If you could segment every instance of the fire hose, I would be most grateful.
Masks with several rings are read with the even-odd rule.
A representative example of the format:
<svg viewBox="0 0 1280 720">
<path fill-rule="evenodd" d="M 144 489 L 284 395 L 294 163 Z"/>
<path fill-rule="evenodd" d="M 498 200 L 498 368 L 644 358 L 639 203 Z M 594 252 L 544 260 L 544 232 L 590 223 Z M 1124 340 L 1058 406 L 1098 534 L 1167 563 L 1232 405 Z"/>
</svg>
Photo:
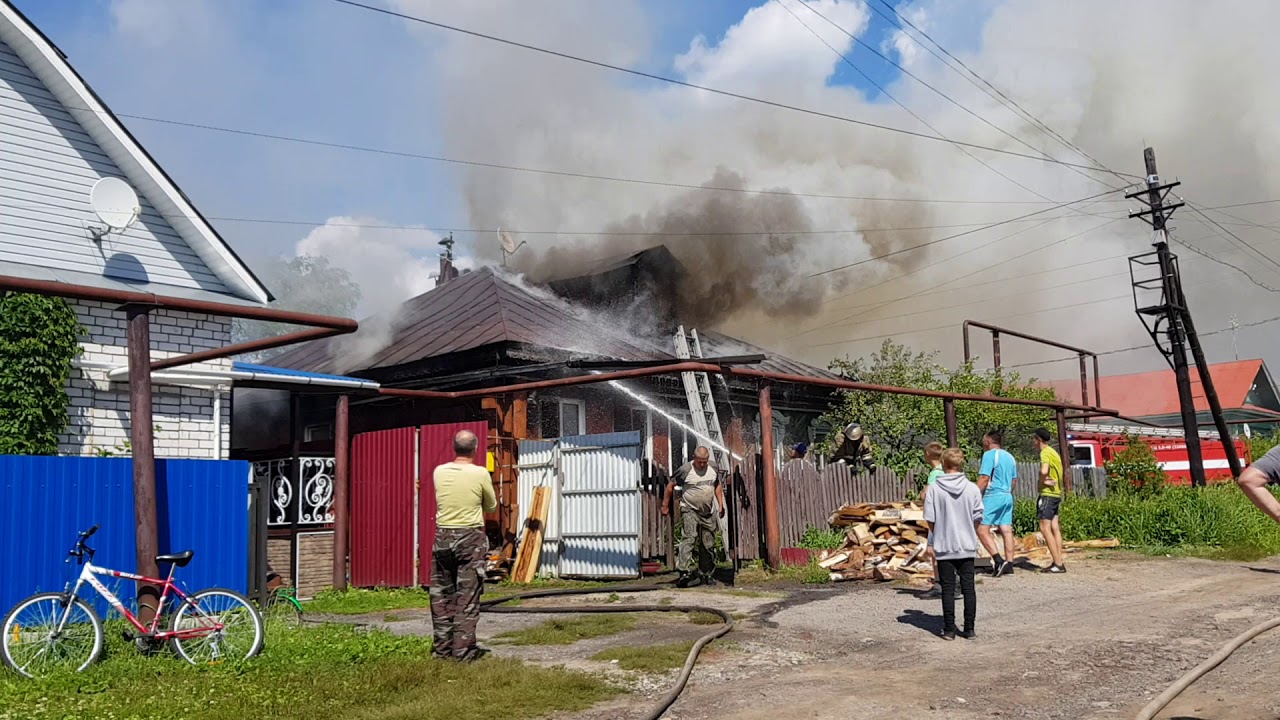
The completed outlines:
<svg viewBox="0 0 1280 720">
<path fill-rule="evenodd" d="M 676 701 L 685 688 L 701 651 L 706 645 L 730 632 L 733 628 L 733 620 L 727 612 L 713 607 L 690 605 L 638 605 L 536 606 L 504 606 L 502 604 L 517 600 L 590 594 L 644 592 L 667 589 L 665 585 L 635 586 L 537 590 L 484 601 L 480 604 L 482 612 L 498 613 L 571 614 L 657 612 L 706 613 L 716 615 L 723 621 L 722 625 L 700 637 L 692 646 L 674 686 L 661 698 L 657 704 L 641 717 L 645 720 L 658 720 Z"/>
<path fill-rule="evenodd" d="M 1255 626 L 1238 635 L 1222 647 L 1213 655 L 1180 678 L 1142 709 L 1136 720 L 1153 720 L 1158 713 L 1190 686 L 1223 662 L 1238 649 L 1262 634 L 1280 626 L 1280 616 Z"/>
</svg>

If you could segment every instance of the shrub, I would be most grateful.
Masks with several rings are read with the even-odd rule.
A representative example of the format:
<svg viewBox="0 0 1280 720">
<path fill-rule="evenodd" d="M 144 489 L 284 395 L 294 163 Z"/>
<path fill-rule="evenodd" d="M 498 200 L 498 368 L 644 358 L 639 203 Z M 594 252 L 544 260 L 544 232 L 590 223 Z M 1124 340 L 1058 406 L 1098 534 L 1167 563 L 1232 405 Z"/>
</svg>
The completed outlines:
<svg viewBox="0 0 1280 720">
<path fill-rule="evenodd" d="M 1116 454 L 1113 459 L 1104 465 L 1108 475 L 1108 494 L 1121 494 L 1136 493 L 1142 495 L 1158 494 L 1164 489 L 1165 475 L 1151 448 L 1146 442 L 1126 434 L 1124 438 L 1125 448 Z"/>
<path fill-rule="evenodd" d="M 832 529 L 822 529 L 808 525 L 799 543 L 799 547 L 812 550 L 837 549 L 843 546 L 846 538 L 845 533 Z"/>
<path fill-rule="evenodd" d="M 1262 556 L 1280 553 L 1280 526 L 1258 511 L 1233 483 L 1204 488 L 1168 487 L 1155 494 L 1119 493 L 1103 498 L 1068 496 L 1064 502 L 1060 521 L 1064 541 L 1114 537 L 1126 546 L 1154 548 L 1181 548 L 1216 547 L 1240 556 Z M 1034 500 L 1020 499 L 1015 503 L 1014 522 L 1016 532 L 1023 534 L 1038 530 Z"/>
</svg>

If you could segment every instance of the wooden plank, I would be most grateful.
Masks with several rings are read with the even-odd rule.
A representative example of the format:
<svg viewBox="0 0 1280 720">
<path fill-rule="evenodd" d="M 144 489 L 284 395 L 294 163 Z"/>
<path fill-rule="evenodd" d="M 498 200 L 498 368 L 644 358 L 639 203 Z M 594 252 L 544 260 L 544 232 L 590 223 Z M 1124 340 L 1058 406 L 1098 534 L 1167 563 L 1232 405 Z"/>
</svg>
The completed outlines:
<svg viewBox="0 0 1280 720">
<path fill-rule="evenodd" d="M 534 579 L 538 566 L 542 549 L 545 526 L 549 510 L 550 489 L 545 487 L 535 488 L 533 500 L 523 539 L 517 555 L 517 562 L 512 577 L 516 583 L 529 583 Z"/>
</svg>

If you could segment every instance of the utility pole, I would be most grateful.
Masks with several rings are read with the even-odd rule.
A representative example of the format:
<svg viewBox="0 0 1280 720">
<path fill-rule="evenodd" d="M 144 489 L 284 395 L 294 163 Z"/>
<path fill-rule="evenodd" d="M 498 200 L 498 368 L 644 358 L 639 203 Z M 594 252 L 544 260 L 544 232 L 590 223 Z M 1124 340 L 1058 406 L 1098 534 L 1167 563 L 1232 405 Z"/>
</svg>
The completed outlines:
<svg viewBox="0 0 1280 720">
<path fill-rule="evenodd" d="M 1189 372 L 1188 348 L 1192 355 L 1198 370 L 1203 390 L 1234 476 L 1238 478 L 1240 470 L 1239 460 L 1215 390 L 1208 366 L 1183 292 L 1177 258 L 1168 248 L 1167 220 L 1182 203 L 1165 204 L 1169 192 L 1181 183 L 1160 184 L 1153 148 L 1144 150 L 1147 189 L 1125 196 L 1146 203 L 1147 209 L 1129 215 L 1143 219 L 1152 226 L 1155 251 L 1129 258 L 1136 311 L 1159 349 L 1174 370 L 1192 481 L 1196 487 L 1205 485 L 1203 458 Z M 1139 299 L 1139 291 L 1150 293 L 1159 291 L 1159 302 L 1150 305 Z M 1148 276 L 1153 268 L 1159 272 L 1157 277 Z"/>
<path fill-rule="evenodd" d="M 1232 334 L 1232 342 L 1233 356 L 1235 361 L 1239 360 L 1238 346 L 1237 341 L 1237 332 L 1239 325 L 1237 317 L 1232 315 L 1230 319 Z"/>
</svg>

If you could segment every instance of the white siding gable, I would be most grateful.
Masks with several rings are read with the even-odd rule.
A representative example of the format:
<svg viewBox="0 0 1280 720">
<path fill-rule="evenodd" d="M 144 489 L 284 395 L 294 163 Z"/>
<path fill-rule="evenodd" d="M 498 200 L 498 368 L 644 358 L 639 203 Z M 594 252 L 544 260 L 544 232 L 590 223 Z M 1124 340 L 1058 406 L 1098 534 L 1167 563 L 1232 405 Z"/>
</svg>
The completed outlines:
<svg viewBox="0 0 1280 720">
<path fill-rule="evenodd" d="M 0 40 L 0 261 L 90 274 L 133 283 L 151 283 L 219 293 L 231 292 L 171 226 L 142 196 L 142 216 L 132 229 L 113 234 L 96 244 L 86 226 L 97 223 L 88 204 L 89 190 L 99 178 L 111 176 L 129 180 L 7 44 Z"/>
</svg>

